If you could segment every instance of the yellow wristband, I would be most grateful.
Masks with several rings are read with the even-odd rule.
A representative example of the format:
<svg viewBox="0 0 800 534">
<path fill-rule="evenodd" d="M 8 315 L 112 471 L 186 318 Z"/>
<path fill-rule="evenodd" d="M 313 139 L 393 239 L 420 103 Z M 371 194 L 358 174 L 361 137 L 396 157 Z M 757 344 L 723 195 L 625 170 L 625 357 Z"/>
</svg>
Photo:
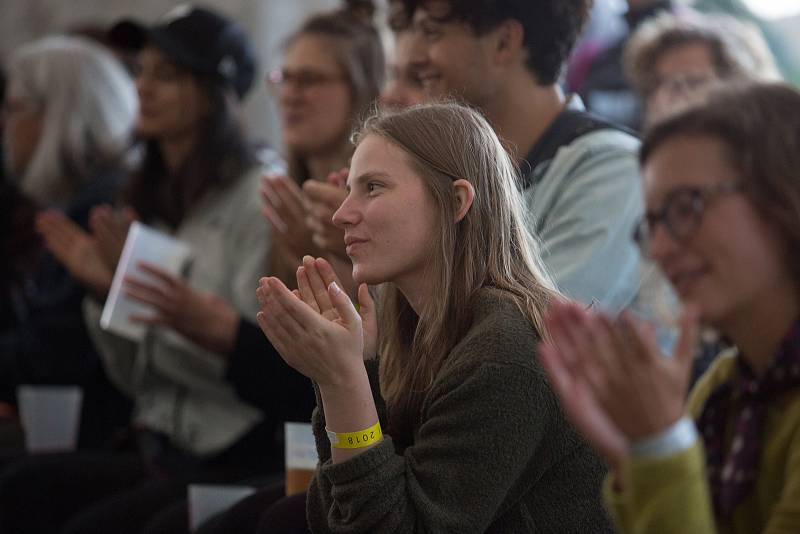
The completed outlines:
<svg viewBox="0 0 800 534">
<path fill-rule="evenodd" d="M 356 449 L 370 446 L 381 440 L 382 434 L 380 423 L 379 421 L 372 426 L 363 430 L 355 432 L 338 433 L 325 429 L 332 447 L 342 449 Z"/>
</svg>

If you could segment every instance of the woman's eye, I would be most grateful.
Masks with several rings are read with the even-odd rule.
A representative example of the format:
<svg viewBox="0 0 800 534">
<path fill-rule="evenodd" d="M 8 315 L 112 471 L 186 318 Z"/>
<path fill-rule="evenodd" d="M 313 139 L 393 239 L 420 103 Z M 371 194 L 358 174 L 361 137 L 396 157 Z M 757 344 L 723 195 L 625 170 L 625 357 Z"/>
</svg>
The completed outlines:
<svg viewBox="0 0 800 534">
<path fill-rule="evenodd" d="M 162 66 L 164 67 L 159 67 L 153 70 L 152 74 L 154 78 L 160 81 L 169 82 L 177 80 L 180 74 L 178 70 L 169 66 Z"/>
<path fill-rule="evenodd" d="M 366 185 L 366 189 L 369 195 L 370 194 L 377 192 L 382 186 L 382 184 L 377 182 L 368 182 Z"/>
<path fill-rule="evenodd" d="M 430 41 L 438 39 L 443 34 L 440 28 L 435 26 L 429 25 L 423 25 L 421 28 L 421 33 L 426 39 Z"/>
</svg>

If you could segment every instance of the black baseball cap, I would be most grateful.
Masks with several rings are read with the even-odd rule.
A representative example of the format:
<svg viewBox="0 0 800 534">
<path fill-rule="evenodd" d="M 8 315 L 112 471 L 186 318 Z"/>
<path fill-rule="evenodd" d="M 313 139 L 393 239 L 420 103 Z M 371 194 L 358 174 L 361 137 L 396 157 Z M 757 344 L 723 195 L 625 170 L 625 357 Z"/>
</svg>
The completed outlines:
<svg viewBox="0 0 800 534">
<path fill-rule="evenodd" d="M 114 25 L 109 32 L 109 38 L 115 44 L 123 48 L 138 50 L 149 44 L 155 46 L 173 62 L 194 72 L 212 76 L 232 88 L 240 99 L 244 96 L 252 85 L 255 76 L 256 60 L 251 43 L 241 27 L 235 22 L 209 9 L 183 4 L 168 12 L 156 25 L 148 26 L 134 19 L 124 19 Z"/>
</svg>

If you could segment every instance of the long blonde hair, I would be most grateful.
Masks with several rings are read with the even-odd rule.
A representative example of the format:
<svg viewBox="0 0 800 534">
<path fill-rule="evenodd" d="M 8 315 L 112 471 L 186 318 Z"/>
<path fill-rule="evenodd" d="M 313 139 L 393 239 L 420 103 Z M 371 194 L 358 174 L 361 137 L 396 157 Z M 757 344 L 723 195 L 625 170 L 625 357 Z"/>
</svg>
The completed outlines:
<svg viewBox="0 0 800 534">
<path fill-rule="evenodd" d="M 481 288 L 492 287 L 506 292 L 541 336 L 546 336 L 543 318 L 548 303 L 557 293 L 539 258 L 537 246 L 531 234 L 514 164 L 488 122 L 475 111 L 454 103 L 417 106 L 393 113 L 377 115 L 368 120 L 354 138 L 357 143 L 367 135 L 377 135 L 401 148 L 408 154 L 412 167 L 424 181 L 437 207 L 441 232 L 425 278 L 436 280 L 426 308 L 418 316 L 400 291 L 390 283 L 381 287 L 378 306 L 381 329 L 380 372 L 382 394 L 388 403 L 394 425 L 397 414 L 411 424 L 418 418 L 424 396 L 433 383 L 447 355 L 471 326 L 471 300 Z M 475 190 L 474 200 L 467 214 L 457 223 L 453 223 L 457 207 L 452 181 L 459 178 L 469 181 Z"/>
</svg>

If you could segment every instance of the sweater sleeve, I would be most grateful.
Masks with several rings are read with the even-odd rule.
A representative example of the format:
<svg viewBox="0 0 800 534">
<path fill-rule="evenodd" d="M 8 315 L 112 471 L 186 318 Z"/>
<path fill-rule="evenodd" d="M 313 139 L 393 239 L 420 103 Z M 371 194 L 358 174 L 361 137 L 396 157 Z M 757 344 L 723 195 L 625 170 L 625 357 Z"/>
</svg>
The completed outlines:
<svg viewBox="0 0 800 534">
<path fill-rule="evenodd" d="M 699 439 L 695 446 L 679 453 L 653 458 L 632 458 L 623 468 L 623 492 L 614 492 L 607 478 L 604 487 L 604 497 L 620 532 L 627 534 L 657 532 L 665 534 L 691 532 L 710 534 L 717 532 L 705 467 L 705 453 Z M 759 480 L 766 481 L 764 495 L 758 495 L 758 487 L 754 488 L 749 505 L 738 508 L 733 515 L 733 532 L 758 532 L 762 534 L 786 534 L 800 531 L 800 429 L 790 422 L 798 420 L 796 411 L 781 412 L 781 419 L 786 424 L 766 443 L 767 451 Z M 688 401 L 688 413 L 696 417 L 713 388 L 730 377 L 735 367 L 735 351 L 721 355 L 696 385 Z"/>
<path fill-rule="evenodd" d="M 391 436 L 386 435 L 381 443 L 357 456 L 339 464 L 332 464 L 329 453 L 320 459 L 321 465 L 308 493 L 308 523 L 315 532 L 381 533 L 408 532 L 483 532 L 501 512 L 501 504 L 517 484 L 534 484 L 533 478 L 520 476 L 530 465 L 544 436 L 553 429 L 553 424 L 559 417 L 555 401 L 541 374 L 532 369 L 514 364 L 475 365 L 467 371 L 452 372 L 437 382 L 429 395 L 428 409 L 410 447 L 401 454 L 397 453 Z"/>
<path fill-rule="evenodd" d="M 784 472 L 786 477 L 778 500 L 774 507 L 771 511 L 763 534 L 786 534 L 800 532 L 800 428 L 796 428 L 789 444 L 789 452 Z"/>
<path fill-rule="evenodd" d="M 657 524 L 665 534 L 684 532 L 715 533 L 709 490 L 705 475 L 705 457 L 701 441 L 699 440 L 694 446 L 679 453 L 650 458 L 632 458 L 622 469 L 623 491 L 617 492 L 612 487 L 611 476 L 606 477 L 603 488 L 604 500 L 620 532 L 625 534 L 644 533 Z M 713 387 L 728 377 L 733 359 L 728 355 L 720 355 L 712 366 L 694 386 L 687 401 L 687 411 L 692 418 L 696 418 Z M 684 519 L 689 519 L 697 529 L 701 526 L 707 530 L 689 530 Z M 675 511 L 685 505 L 685 510 Z"/>
<path fill-rule="evenodd" d="M 666 534 L 691 532 L 701 534 L 713 534 L 716 530 L 705 471 L 705 456 L 699 440 L 694 446 L 678 453 L 659 457 L 633 458 L 623 468 L 622 478 L 624 490 L 616 493 L 607 478 L 604 488 L 605 499 L 620 533 L 629 534 L 643 534 L 653 532 Z"/>
</svg>

